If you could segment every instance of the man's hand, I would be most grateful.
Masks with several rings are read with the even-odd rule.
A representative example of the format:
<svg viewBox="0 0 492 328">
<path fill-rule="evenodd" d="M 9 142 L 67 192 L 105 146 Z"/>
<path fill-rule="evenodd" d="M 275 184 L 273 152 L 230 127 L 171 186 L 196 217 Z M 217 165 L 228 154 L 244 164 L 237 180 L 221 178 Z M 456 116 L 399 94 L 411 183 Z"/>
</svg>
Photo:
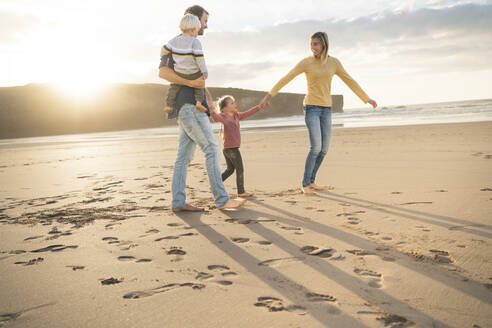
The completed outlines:
<svg viewBox="0 0 492 328">
<path fill-rule="evenodd" d="M 377 106 L 376 100 L 375 102 L 373 99 L 369 99 L 368 102 L 371 106 L 372 105 L 373 108 L 376 108 Z"/>
<path fill-rule="evenodd" d="M 204 88 L 205 86 L 205 80 L 201 77 L 195 80 L 188 80 L 181 77 L 176 74 L 173 70 L 166 66 L 164 66 L 159 69 L 159 77 L 166 80 L 171 83 L 188 86 L 194 88 Z"/>
<path fill-rule="evenodd" d="M 193 88 L 205 88 L 205 79 L 202 77 L 197 78 L 199 79 L 193 80 L 188 80 L 188 86 L 192 87 Z"/>
</svg>

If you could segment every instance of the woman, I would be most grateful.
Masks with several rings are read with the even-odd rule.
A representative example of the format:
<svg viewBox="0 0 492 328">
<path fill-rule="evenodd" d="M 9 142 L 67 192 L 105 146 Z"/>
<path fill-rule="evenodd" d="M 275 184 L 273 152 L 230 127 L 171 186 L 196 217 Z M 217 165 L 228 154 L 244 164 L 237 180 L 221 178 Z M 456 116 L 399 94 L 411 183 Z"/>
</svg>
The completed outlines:
<svg viewBox="0 0 492 328">
<path fill-rule="evenodd" d="M 310 150 L 306 160 L 302 188 L 303 193 L 308 194 L 314 194 L 313 190 L 322 190 L 325 188 L 315 184 L 316 174 L 328 150 L 331 134 L 331 107 L 332 103 L 331 92 L 331 81 L 334 74 L 338 75 L 351 90 L 365 103 L 370 103 L 375 109 L 378 104 L 367 96 L 367 95 L 345 70 L 339 60 L 328 55 L 328 35 L 324 32 L 316 32 L 311 37 L 311 50 L 313 55 L 303 59 L 286 75 L 276 83 L 269 93 L 264 98 L 262 104 L 267 107 L 271 98 L 277 94 L 284 86 L 301 73 L 305 73 L 307 81 L 307 93 L 304 99 L 305 122 L 309 132 L 310 144 Z"/>
</svg>

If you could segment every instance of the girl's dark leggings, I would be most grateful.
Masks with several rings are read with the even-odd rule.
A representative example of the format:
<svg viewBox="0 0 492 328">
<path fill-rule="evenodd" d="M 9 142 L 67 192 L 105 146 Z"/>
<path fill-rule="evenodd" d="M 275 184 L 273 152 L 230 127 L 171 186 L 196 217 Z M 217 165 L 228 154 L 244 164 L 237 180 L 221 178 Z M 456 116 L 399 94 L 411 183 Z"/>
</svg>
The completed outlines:
<svg viewBox="0 0 492 328">
<path fill-rule="evenodd" d="M 245 192 L 244 187 L 244 174 L 243 163 L 241 155 L 239 148 L 224 148 L 223 153 L 225 157 L 227 165 L 227 169 L 222 173 L 222 180 L 224 181 L 233 174 L 234 170 L 236 171 L 236 176 L 237 190 L 239 195 Z"/>
</svg>

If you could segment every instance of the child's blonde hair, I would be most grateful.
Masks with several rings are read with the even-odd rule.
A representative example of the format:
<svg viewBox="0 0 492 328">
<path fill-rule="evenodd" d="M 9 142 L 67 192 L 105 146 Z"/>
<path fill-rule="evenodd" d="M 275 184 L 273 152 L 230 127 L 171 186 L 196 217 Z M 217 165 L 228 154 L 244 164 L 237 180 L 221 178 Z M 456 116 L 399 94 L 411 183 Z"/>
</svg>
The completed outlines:
<svg viewBox="0 0 492 328">
<path fill-rule="evenodd" d="M 223 108 L 224 108 L 228 105 L 228 101 L 229 99 L 233 101 L 234 102 L 235 100 L 233 96 L 229 95 L 225 95 L 221 97 L 217 100 L 217 104 L 218 106 L 220 111 L 222 112 Z"/>
<path fill-rule="evenodd" d="M 196 29 L 197 31 L 200 30 L 201 26 L 200 19 L 199 21 L 198 17 L 192 14 L 185 14 L 181 20 L 179 26 L 182 32 L 184 32 Z"/>
</svg>

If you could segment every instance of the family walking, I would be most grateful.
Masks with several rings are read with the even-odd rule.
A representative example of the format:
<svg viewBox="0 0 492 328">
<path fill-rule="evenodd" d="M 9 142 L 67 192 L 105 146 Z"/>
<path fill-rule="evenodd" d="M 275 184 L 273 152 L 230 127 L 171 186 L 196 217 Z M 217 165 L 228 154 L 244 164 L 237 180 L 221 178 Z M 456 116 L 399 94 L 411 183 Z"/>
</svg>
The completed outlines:
<svg viewBox="0 0 492 328">
<path fill-rule="evenodd" d="M 179 126 L 179 140 L 177 156 L 174 167 L 172 183 L 172 208 L 174 212 L 189 211 L 204 211 L 187 203 L 185 189 L 188 164 L 192 159 L 197 144 L 204 153 L 206 160 L 206 169 L 217 209 L 239 208 L 247 201 L 241 197 L 249 197 L 253 195 L 244 189 L 244 170 L 241 154 L 239 150 L 241 141 L 239 121 L 252 115 L 268 106 L 271 99 L 286 85 L 297 76 L 304 73 L 307 81 L 307 91 L 304 101 L 304 113 L 310 141 L 310 149 L 306 160 L 301 190 L 306 194 L 314 194 L 313 190 L 324 189 L 315 183 L 317 172 L 328 150 L 331 134 L 331 81 L 334 75 L 338 75 L 362 101 L 376 107 L 376 102 L 369 97 L 344 69 L 339 60 L 328 55 L 329 44 L 327 33 L 317 32 L 310 37 L 312 55 L 301 60 L 295 67 L 276 83 L 260 104 L 244 112 L 238 112 L 235 100 L 232 96 L 223 96 L 217 103 L 221 113 L 217 113 L 212 97 L 205 88 L 205 81 L 208 75 L 204 54 L 198 36 L 203 35 L 207 25 L 209 14 L 202 6 L 195 5 L 186 10 L 180 24 L 181 34 L 171 40 L 162 48 L 159 69 L 159 76 L 171 83 L 164 111 L 170 119 L 176 118 Z M 220 169 L 219 146 L 213 134 L 209 117 L 224 125 L 224 147 L 223 152 L 228 168 L 221 174 Z M 236 170 L 236 180 L 239 199 L 230 199 L 222 182 Z"/>
</svg>

